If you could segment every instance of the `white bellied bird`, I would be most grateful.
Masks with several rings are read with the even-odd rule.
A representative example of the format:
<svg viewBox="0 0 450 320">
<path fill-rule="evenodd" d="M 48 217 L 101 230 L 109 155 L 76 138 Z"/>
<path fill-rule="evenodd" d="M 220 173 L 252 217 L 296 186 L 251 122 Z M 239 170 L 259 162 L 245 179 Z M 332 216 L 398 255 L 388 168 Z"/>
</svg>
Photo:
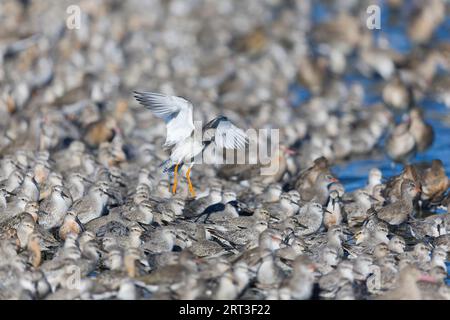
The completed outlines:
<svg viewBox="0 0 450 320">
<path fill-rule="evenodd" d="M 185 163 L 188 167 L 186 175 L 191 195 L 195 198 L 195 192 L 190 179 L 190 171 L 194 163 L 194 158 L 205 150 L 205 148 L 213 142 L 217 148 L 236 149 L 243 149 L 248 142 L 248 138 L 244 131 L 234 125 L 229 119 L 224 116 L 218 116 L 206 124 L 202 129 L 201 141 L 197 141 L 194 137 L 195 128 L 193 121 L 193 105 L 188 101 L 180 97 L 164 95 L 159 93 L 145 92 L 140 92 L 134 91 L 135 97 L 140 104 L 151 110 L 154 115 L 164 120 L 167 128 L 167 136 L 163 148 L 170 151 L 170 158 L 162 163 L 165 172 L 174 172 L 174 180 L 172 192 L 176 193 L 178 171 Z"/>
</svg>

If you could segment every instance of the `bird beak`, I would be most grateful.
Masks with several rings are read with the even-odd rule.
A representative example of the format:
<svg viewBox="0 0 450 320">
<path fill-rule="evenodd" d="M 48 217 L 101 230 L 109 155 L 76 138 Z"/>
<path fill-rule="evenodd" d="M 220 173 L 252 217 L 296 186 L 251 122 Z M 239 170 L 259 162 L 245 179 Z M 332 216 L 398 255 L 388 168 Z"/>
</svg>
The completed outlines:
<svg viewBox="0 0 450 320">
<path fill-rule="evenodd" d="M 91 180 L 85 177 L 82 177 L 82 180 L 86 182 L 94 184 L 92 183 L 95 183 Z"/>
<path fill-rule="evenodd" d="M 193 241 L 196 242 L 200 241 L 199 240 L 195 238 L 190 235 L 186 236 Z"/>
<path fill-rule="evenodd" d="M 303 228 L 308 229 L 308 226 L 302 224 L 297 222 L 298 226 L 302 227 Z"/>
<path fill-rule="evenodd" d="M 102 190 L 105 194 L 115 199 L 116 198 L 113 194 L 106 190 Z"/>
<path fill-rule="evenodd" d="M 270 218 L 275 219 L 273 220 L 279 221 L 280 219 L 279 218 L 275 216 L 270 214 L 270 216 L 269 214 Z"/>
<path fill-rule="evenodd" d="M 65 198 L 70 199 L 69 195 L 65 192 L 63 191 L 62 190 L 61 195 Z"/>
<path fill-rule="evenodd" d="M 175 236 L 177 239 L 184 240 L 184 239 L 177 234 L 175 234 Z"/>
<path fill-rule="evenodd" d="M 14 167 L 20 170 L 22 170 L 23 169 L 21 165 L 19 163 L 13 162 Z"/>
<path fill-rule="evenodd" d="M 437 228 L 438 234 L 441 235 L 441 225 L 439 224 L 438 223 Z"/>
<path fill-rule="evenodd" d="M 80 227 L 81 231 L 82 232 L 86 231 L 85 227 L 84 226 L 79 219 L 78 217 L 79 216 L 75 217 L 75 221 L 77 222 Z"/>
</svg>

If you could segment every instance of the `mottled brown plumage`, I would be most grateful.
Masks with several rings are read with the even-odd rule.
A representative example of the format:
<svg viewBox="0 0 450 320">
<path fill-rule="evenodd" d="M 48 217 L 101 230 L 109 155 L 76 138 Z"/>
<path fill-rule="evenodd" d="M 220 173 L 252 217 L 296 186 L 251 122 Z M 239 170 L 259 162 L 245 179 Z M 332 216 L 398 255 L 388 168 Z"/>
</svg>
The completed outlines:
<svg viewBox="0 0 450 320">
<path fill-rule="evenodd" d="M 395 202 L 381 208 L 377 213 L 378 218 L 392 225 L 398 225 L 406 221 L 408 217 L 414 210 L 413 201 L 416 196 L 420 191 L 420 187 L 416 186 L 414 182 L 408 179 L 402 182 L 401 189 L 401 198 Z"/>
<path fill-rule="evenodd" d="M 416 147 L 418 152 L 422 152 L 429 148 L 432 144 L 434 140 L 434 132 L 433 127 L 425 122 L 423 112 L 420 108 L 415 108 L 410 111 L 410 122 L 409 131 L 415 139 Z"/>
<path fill-rule="evenodd" d="M 412 165 L 406 165 L 400 175 L 392 177 L 386 182 L 386 186 L 384 190 L 383 189 L 383 194 L 384 198 L 388 199 L 389 202 L 394 202 L 401 198 L 401 186 L 404 180 L 407 179 L 413 181 L 416 185 L 420 186 L 420 178 L 418 174 L 417 169 Z"/>
<path fill-rule="evenodd" d="M 418 172 L 419 178 L 421 182 L 422 191 L 421 198 L 423 200 L 428 200 L 434 203 L 440 201 L 443 195 L 446 191 L 450 185 L 450 182 L 446 174 L 444 166 L 441 160 L 435 159 L 430 163 L 421 163 L 414 166 Z"/>
</svg>

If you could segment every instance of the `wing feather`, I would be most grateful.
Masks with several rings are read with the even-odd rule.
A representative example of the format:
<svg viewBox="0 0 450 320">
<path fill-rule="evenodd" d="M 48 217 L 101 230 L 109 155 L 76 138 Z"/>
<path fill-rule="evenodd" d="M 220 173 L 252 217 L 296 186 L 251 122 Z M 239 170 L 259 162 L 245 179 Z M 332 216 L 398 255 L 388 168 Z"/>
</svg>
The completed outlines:
<svg viewBox="0 0 450 320">
<path fill-rule="evenodd" d="M 221 148 L 234 149 L 244 149 L 248 141 L 248 137 L 243 130 L 237 127 L 227 118 L 223 116 L 221 116 L 214 119 L 207 124 L 203 129 L 204 133 L 204 141 L 214 141 L 217 147 Z"/>
<path fill-rule="evenodd" d="M 138 102 L 150 110 L 151 110 L 154 115 L 164 120 L 167 127 L 167 137 L 164 146 L 166 147 L 170 147 L 190 136 L 194 130 L 193 117 L 193 107 L 191 103 L 185 99 L 180 97 L 164 95 L 159 93 L 147 92 L 140 92 L 134 91 L 134 96 Z"/>
</svg>

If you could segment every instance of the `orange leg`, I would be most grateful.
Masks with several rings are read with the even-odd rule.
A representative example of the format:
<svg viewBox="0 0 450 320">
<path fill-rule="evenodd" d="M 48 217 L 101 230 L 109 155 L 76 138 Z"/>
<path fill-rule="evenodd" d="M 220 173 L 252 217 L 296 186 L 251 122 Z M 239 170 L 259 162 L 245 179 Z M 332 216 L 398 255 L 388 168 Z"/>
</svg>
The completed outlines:
<svg viewBox="0 0 450 320">
<path fill-rule="evenodd" d="M 186 173 L 186 177 L 188 181 L 188 184 L 189 190 L 192 196 L 195 198 L 196 195 L 190 179 L 190 174 L 191 168 L 190 166 Z"/>
<path fill-rule="evenodd" d="M 178 164 L 176 164 L 174 172 L 174 181 L 172 189 L 172 193 L 175 194 L 176 194 L 177 182 L 178 168 Z"/>
</svg>

